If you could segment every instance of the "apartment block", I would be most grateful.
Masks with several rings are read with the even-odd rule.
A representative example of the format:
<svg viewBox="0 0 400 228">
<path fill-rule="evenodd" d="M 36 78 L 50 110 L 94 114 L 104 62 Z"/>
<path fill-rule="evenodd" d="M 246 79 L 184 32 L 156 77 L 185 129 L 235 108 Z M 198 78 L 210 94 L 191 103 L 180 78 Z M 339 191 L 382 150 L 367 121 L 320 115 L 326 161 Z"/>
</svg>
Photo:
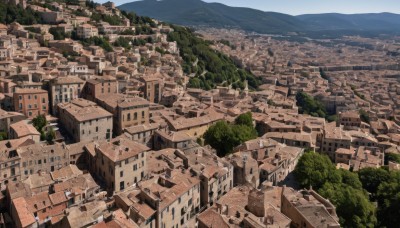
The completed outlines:
<svg viewBox="0 0 400 228">
<path fill-rule="evenodd" d="M 50 100 L 52 109 L 52 113 L 53 115 L 57 115 L 57 106 L 59 103 L 68 102 L 74 99 L 80 98 L 84 85 L 85 82 L 81 79 L 77 77 L 59 77 L 50 81 Z"/>
<path fill-rule="evenodd" d="M 139 183 L 138 187 L 141 191 L 140 195 L 140 199 L 150 206 L 157 213 L 154 215 L 156 222 L 156 227 L 185 227 L 188 221 L 192 219 L 200 210 L 200 182 L 198 178 L 191 175 L 188 171 L 182 170 L 174 170 L 168 169 L 166 173 L 155 177 L 152 179 L 146 180 Z M 131 214 L 133 211 L 133 217 L 137 216 L 141 212 L 140 207 L 135 207 L 135 204 L 131 210 Z"/>
<path fill-rule="evenodd" d="M 30 175 L 41 172 L 49 173 L 62 168 L 69 165 L 69 151 L 65 144 L 44 145 L 40 144 L 28 145 L 30 146 L 19 147 L 16 151 L 21 158 L 20 166 L 21 170 L 21 179 L 23 180 L 27 179 Z"/>
<path fill-rule="evenodd" d="M 108 193 L 112 195 L 112 193 L 121 191 L 128 187 L 133 185 L 144 179 L 147 168 L 146 156 L 145 153 L 151 149 L 124 137 L 113 138 L 110 142 L 104 141 L 97 141 L 86 146 L 85 148 L 88 153 L 88 163 L 89 169 L 93 176 L 106 185 L 104 186 Z"/>
<path fill-rule="evenodd" d="M 26 118 L 23 114 L 16 112 L 8 112 L 1 109 L 0 110 L 0 132 L 4 132 L 8 133 L 10 129 L 10 125 L 15 123 L 26 119 Z"/>
<path fill-rule="evenodd" d="M 144 98 L 153 103 L 159 103 L 161 99 L 162 91 L 162 86 L 160 82 L 160 79 L 156 78 L 141 78 L 141 79 L 144 83 L 143 91 L 144 95 Z"/>
<path fill-rule="evenodd" d="M 97 99 L 97 103 L 102 107 L 114 115 L 114 131 L 116 135 L 121 135 L 125 128 L 146 124 L 149 124 L 149 109 L 150 105 L 148 101 L 142 98 L 138 97 L 133 97 L 126 95 L 116 94 L 112 96 L 103 95 Z"/>
<path fill-rule="evenodd" d="M 32 119 L 40 115 L 48 115 L 49 111 L 48 100 L 48 93 L 46 90 L 36 89 L 20 89 L 15 92 L 13 96 L 14 104 L 14 110 L 23 114 L 28 118 Z"/>
<path fill-rule="evenodd" d="M 118 92 L 118 84 L 116 79 L 112 77 L 106 76 L 102 77 L 100 77 L 93 79 L 87 80 L 85 84 L 84 89 L 82 96 L 84 98 L 88 100 L 93 101 L 95 102 L 98 98 L 105 95 L 108 96 L 112 96 L 117 94 Z"/>
<path fill-rule="evenodd" d="M 84 99 L 75 99 L 68 103 L 62 103 L 58 105 L 59 115 L 59 121 L 61 122 L 65 129 L 73 139 L 76 142 L 96 140 L 109 140 L 112 138 L 113 120 L 113 115 L 102 108 L 95 103 Z"/>
<path fill-rule="evenodd" d="M 90 37 L 98 36 L 98 28 L 89 24 L 82 24 L 77 27 L 77 37 L 83 39 L 92 38 Z"/>
<path fill-rule="evenodd" d="M 282 199 L 282 211 L 291 221 L 291 227 L 308 227 L 312 228 L 323 227 L 340 228 L 339 219 L 336 214 L 336 209 L 332 203 L 325 199 L 313 190 L 307 190 L 297 191 L 291 188 L 284 187 L 281 195 Z"/>
</svg>

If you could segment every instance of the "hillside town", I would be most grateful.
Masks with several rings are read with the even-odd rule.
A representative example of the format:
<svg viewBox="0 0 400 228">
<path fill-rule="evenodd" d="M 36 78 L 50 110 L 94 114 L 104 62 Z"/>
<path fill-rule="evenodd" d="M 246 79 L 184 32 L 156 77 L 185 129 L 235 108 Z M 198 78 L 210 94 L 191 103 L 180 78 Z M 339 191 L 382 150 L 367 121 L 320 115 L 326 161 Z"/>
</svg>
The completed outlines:
<svg viewBox="0 0 400 228">
<path fill-rule="evenodd" d="M 121 11 L 111 2 L 99 4 L 83 0 L 71 1 L 23 0 L 2 0 L 6 5 L 35 14 L 41 23 L 27 24 L 16 22 L 0 24 L 0 227 L 91 227 L 95 228 L 116 227 L 174 228 L 183 227 L 213 228 L 232 227 L 258 228 L 263 227 L 342 227 L 334 203 L 309 186 L 305 188 L 297 182 L 293 173 L 302 156 L 311 152 L 327 155 L 336 168 L 354 172 L 367 168 L 377 168 L 387 165 L 390 170 L 400 170 L 400 164 L 385 160 L 386 154 L 400 155 L 400 96 L 399 71 L 400 38 L 377 40 L 373 38 L 346 37 L 341 40 L 296 42 L 268 36 L 247 35 L 242 31 L 222 29 L 207 29 L 196 32 L 212 44 L 212 48 L 230 57 L 239 68 L 245 69 L 260 80 L 259 88 L 253 88 L 247 80 L 242 81 L 243 88 L 223 82 L 210 89 L 189 87 L 189 83 L 196 75 L 188 73 L 183 66 L 185 61 L 178 43 L 170 38 L 175 28 L 167 23 Z M 250 127 L 257 135 L 229 146 L 216 147 L 209 141 L 210 129 L 224 122 L 233 128 L 247 115 L 251 117 Z M 305 101 L 317 99 L 323 110 L 311 110 L 300 102 L 302 95 Z"/>
</svg>

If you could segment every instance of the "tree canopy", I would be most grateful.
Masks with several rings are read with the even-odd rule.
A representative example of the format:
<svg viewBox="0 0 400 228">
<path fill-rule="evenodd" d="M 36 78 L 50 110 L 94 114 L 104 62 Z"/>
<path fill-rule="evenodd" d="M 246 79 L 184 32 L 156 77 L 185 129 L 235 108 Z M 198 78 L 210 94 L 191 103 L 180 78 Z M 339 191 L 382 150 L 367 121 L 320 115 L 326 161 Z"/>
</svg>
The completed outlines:
<svg viewBox="0 0 400 228">
<path fill-rule="evenodd" d="M 43 128 L 47 125 L 47 121 L 45 116 L 43 115 L 38 115 L 38 116 L 33 119 L 32 118 L 32 123 L 35 128 L 40 132 L 42 132 Z"/>
<path fill-rule="evenodd" d="M 253 139 L 257 137 L 257 133 L 252 123 L 251 113 L 247 113 L 238 116 L 235 121 L 235 124 L 230 124 L 225 121 L 220 121 L 213 125 L 206 131 L 204 135 L 205 143 L 208 144 L 217 150 L 218 156 L 222 157 L 232 152 L 235 147 L 241 144 L 246 141 Z"/>
<path fill-rule="evenodd" d="M 312 152 L 308 152 L 301 157 L 294 171 L 295 176 L 301 187 L 307 188 L 311 187 L 324 197 L 330 200 L 336 207 L 340 223 L 344 227 L 374 227 L 377 222 L 374 205 L 370 202 L 367 192 L 362 188 L 363 184 L 359 179 L 358 175 L 347 170 L 337 169 L 327 156 Z"/>
<path fill-rule="evenodd" d="M 324 118 L 328 121 L 331 122 L 336 120 L 336 118 L 335 113 L 329 113 L 321 102 L 316 99 L 308 94 L 304 92 L 298 92 L 296 95 L 296 99 L 297 105 L 299 108 L 299 113 L 302 114 L 307 114 L 315 117 L 319 117 Z"/>
<path fill-rule="evenodd" d="M 185 73 L 194 75 L 189 82 L 188 87 L 196 88 L 200 88 L 208 90 L 215 88 L 218 85 L 224 85 L 226 86 L 231 84 L 234 88 L 244 88 L 244 81 L 247 80 L 250 88 L 257 89 L 260 83 L 259 79 L 247 71 L 236 66 L 230 58 L 220 52 L 213 50 L 210 46 L 210 41 L 206 41 L 196 36 L 190 29 L 178 26 L 171 25 L 175 32 L 169 33 L 168 38 L 169 41 L 176 41 L 180 50 L 180 55 L 182 56 L 183 60 L 182 66 Z"/>
<path fill-rule="evenodd" d="M 0 4 L 0 23 L 7 24 L 9 24 L 13 22 L 17 22 L 23 25 L 30 25 L 34 24 L 41 23 L 41 18 L 38 12 L 36 12 L 29 8 L 25 9 L 19 5 L 7 4 L 7 2 L 5 1 L 1 1 Z"/>
<path fill-rule="evenodd" d="M 238 125 L 243 125 L 251 127 L 253 127 L 253 123 L 252 114 L 251 112 L 247 112 L 247 113 L 240 115 L 235 119 L 235 124 Z"/>
<path fill-rule="evenodd" d="M 307 188 L 312 187 L 317 189 L 323 186 L 326 182 L 335 178 L 333 175 L 335 172 L 335 167 L 330 160 L 328 156 L 319 154 L 318 153 L 308 152 L 301 157 L 299 162 L 296 167 L 294 172 L 296 177 L 297 182 L 299 183 L 301 187 Z"/>
</svg>

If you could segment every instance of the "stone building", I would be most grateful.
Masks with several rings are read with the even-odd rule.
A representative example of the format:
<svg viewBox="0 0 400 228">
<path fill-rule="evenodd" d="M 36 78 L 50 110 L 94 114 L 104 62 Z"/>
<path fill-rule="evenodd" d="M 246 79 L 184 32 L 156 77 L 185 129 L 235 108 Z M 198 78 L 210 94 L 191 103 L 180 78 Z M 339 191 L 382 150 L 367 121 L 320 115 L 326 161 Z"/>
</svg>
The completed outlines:
<svg viewBox="0 0 400 228">
<path fill-rule="evenodd" d="M 154 142 L 153 142 L 155 150 L 159 150 L 168 148 L 183 149 L 187 148 L 188 147 L 190 143 L 195 141 L 195 137 L 192 137 L 185 132 L 177 132 L 161 130 L 157 130 L 154 134 Z"/>
<path fill-rule="evenodd" d="M 340 113 L 339 114 L 338 121 L 337 121 L 339 126 L 342 125 L 343 125 L 345 130 L 351 130 L 358 129 L 361 127 L 362 123 L 360 116 L 360 114 L 356 111 L 346 111 L 348 112 Z"/>
<path fill-rule="evenodd" d="M 7 184 L 20 180 L 21 176 L 21 172 L 20 165 L 21 158 L 16 151 L 17 147 L 31 145 L 35 142 L 28 138 L 21 138 L 23 139 L 10 140 L 6 140 L 0 141 L 0 190 L 4 190 Z"/>
<path fill-rule="evenodd" d="M 8 133 L 10 129 L 10 125 L 20 121 L 23 120 L 27 119 L 26 118 L 23 114 L 15 112 L 8 112 L 1 109 L 0 110 L 0 132 L 3 132 Z"/>
<path fill-rule="evenodd" d="M 14 110 L 23 114 L 31 120 L 39 115 L 48 115 L 49 110 L 48 105 L 48 92 L 44 90 L 38 89 L 20 89 L 15 92 L 13 96 L 14 102 Z"/>
<path fill-rule="evenodd" d="M 89 169 L 93 176 L 99 180 L 105 186 L 101 186 L 110 194 L 121 191 L 128 187 L 133 185 L 144 179 L 147 168 L 146 156 L 145 153 L 150 150 L 148 147 L 133 141 L 125 137 L 121 136 L 113 139 L 109 142 L 105 141 L 98 141 L 88 144 L 85 148 L 88 153 L 88 163 Z"/>
<path fill-rule="evenodd" d="M 98 31 L 97 27 L 93 26 L 89 24 L 82 24 L 77 27 L 77 37 L 83 39 L 92 38 L 90 37 L 98 36 Z"/>
<path fill-rule="evenodd" d="M 253 187 L 256 188 L 260 185 L 260 180 L 259 167 L 257 161 L 251 157 L 248 153 L 243 153 L 239 152 L 229 156 L 226 159 L 234 166 L 233 186 L 244 185 L 248 184 Z"/>
<path fill-rule="evenodd" d="M 83 89 L 84 85 L 85 82 L 81 79 L 77 77 L 59 77 L 50 81 L 50 101 L 52 110 L 51 110 L 53 115 L 57 115 L 57 106 L 59 103 L 68 102 L 70 101 L 81 97 L 81 93 Z"/>
<path fill-rule="evenodd" d="M 338 127 L 336 127 L 335 123 L 329 123 L 331 124 L 327 124 L 324 130 L 324 135 L 322 139 L 321 146 L 321 152 L 328 155 L 333 162 L 335 159 L 335 151 L 340 148 L 349 149 L 350 149 L 351 145 L 351 136 L 345 131 L 344 131 L 342 126 Z"/>
<path fill-rule="evenodd" d="M 129 136 L 131 140 L 141 143 L 148 146 L 148 147 L 153 148 L 153 138 L 154 132 L 160 128 L 160 124 L 154 123 L 149 123 L 151 124 L 146 124 L 129 127 L 124 129 L 124 133 Z"/>
<path fill-rule="evenodd" d="M 10 125 L 9 135 L 8 133 L 9 140 L 10 139 L 15 139 L 28 138 L 32 140 L 37 143 L 41 142 L 40 141 L 40 132 L 31 124 L 29 124 L 25 121 L 20 121 L 18 122 Z"/>
<path fill-rule="evenodd" d="M 62 103 L 58 105 L 59 113 L 59 121 L 61 122 L 65 129 L 73 139 L 76 142 L 95 140 L 110 140 L 112 137 L 113 121 L 112 117 L 113 115 L 97 105 L 96 103 L 87 100 L 81 99 L 76 99 L 68 103 Z"/>
<path fill-rule="evenodd" d="M 39 144 L 30 145 L 18 148 L 16 151 L 21 158 L 20 164 L 21 172 L 21 179 L 24 180 L 33 174 L 41 172 L 49 173 L 62 168 L 69 165 L 69 151 L 64 144 L 44 145 Z"/>
<path fill-rule="evenodd" d="M 198 178 L 191 175 L 188 171 L 174 170 L 169 169 L 166 173 L 145 181 L 139 183 L 138 187 L 141 191 L 140 198 L 143 201 L 156 211 L 154 217 L 156 221 L 156 227 L 185 227 L 188 221 L 192 219 L 200 210 L 200 182 Z M 134 218 L 141 213 L 140 207 L 134 205 L 131 210 Z"/>
<path fill-rule="evenodd" d="M 322 197 L 313 190 L 303 190 L 298 192 L 290 188 L 284 187 L 281 195 L 282 199 L 282 211 L 288 218 L 292 220 L 291 227 L 308 227 L 312 228 L 323 227 L 340 228 L 339 219 L 336 214 L 336 209 L 332 203 Z"/>
<path fill-rule="evenodd" d="M 239 186 L 234 188 L 229 192 L 218 200 L 214 206 L 204 211 L 197 217 L 198 227 L 201 228 L 224 227 L 240 227 L 251 228 L 272 227 L 289 228 L 291 221 L 288 217 L 283 214 L 280 209 L 281 205 L 281 200 L 279 196 L 283 190 L 278 187 L 269 187 L 258 190 L 247 186 Z"/>
<path fill-rule="evenodd" d="M 96 102 L 97 98 L 98 98 L 104 95 L 108 96 L 112 96 L 117 94 L 118 92 L 118 84 L 116 79 L 112 77 L 106 76 L 100 78 L 92 79 L 86 81 L 82 95 L 82 97 L 88 100 Z"/>
<path fill-rule="evenodd" d="M 148 101 L 142 98 L 138 97 L 133 97 L 125 95 L 120 94 L 116 94 L 112 96 L 103 95 L 97 99 L 97 103 L 102 107 L 114 115 L 114 131 L 116 135 L 122 134 L 123 130 L 130 127 L 135 126 L 146 124 L 149 124 L 149 109 L 150 105 Z"/>
<path fill-rule="evenodd" d="M 162 91 L 162 86 L 159 78 L 149 78 L 145 77 L 147 78 L 141 78 L 141 79 L 144 83 L 143 91 L 144 95 L 144 98 L 153 103 L 159 103 L 161 99 Z"/>
</svg>

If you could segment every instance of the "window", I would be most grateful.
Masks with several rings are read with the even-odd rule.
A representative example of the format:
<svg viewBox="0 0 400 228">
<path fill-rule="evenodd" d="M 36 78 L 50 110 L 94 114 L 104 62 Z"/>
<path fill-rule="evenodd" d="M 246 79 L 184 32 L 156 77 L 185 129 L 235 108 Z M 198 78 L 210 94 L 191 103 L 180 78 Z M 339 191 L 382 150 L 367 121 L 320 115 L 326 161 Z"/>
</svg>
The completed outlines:
<svg viewBox="0 0 400 228">
<path fill-rule="evenodd" d="M 42 103 L 46 103 L 46 99 L 44 98 L 42 98 Z"/>
<path fill-rule="evenodd" d="M 142 118 L 146 117 L 145 116 L 145 112 L 143 110 L 142 112 Z"/>
<path fill-rule="evenodd" d="M 135 111 L 134 116 L 134 120 L 137 120 L 138 115 L 137 114 Z"/>
<path fill-rule="evenodd" d="M 172 208 L 172 220 L 174 220 L 174 216 L 175 212 L 174 208 Z"/>
<path fill-rule="evenodd" d="M 136 171 L 137 170 L 137 166 L 136 163 L 133 167 L 133 171 Z"/>
<path fill-rule="evenodd" d="M 20 94 L 19 99 L 20 100 L 22 100 L 22 96 Z"/>
<path fill-rule="evenodd" d="M 123 177 L 123 171 L 120 171 L 120 177 Z"/>
<path fill-rule="evenodd" d="M 32 112 L 28 112 L 28 115 L 31 116 L 32 116 Z"/>
<path fill-rule="evenodd" d="M 96 127 L 96 132 L 98 132 L 98 127 Z"/>
<path fill-rule="evenodd" d="M 31 97 L 32 96 L 28 95 L 28 99 L 31 99 Z"/>
<path fill-rule="evenodd" d="M 130 112 L 127 116 L 127 121 L 130 121 L 131 120 L 131 116 Z"/>
<path fill-rule="evenodd" d="M 28 107 L 28 109 L 32 109 L 32 105 L 29 104 Z"/>
<path fill-rule="evenodd" d="M 123 190 L 125 186 L 124 185 L 124 181 L 121 181 L 120 184 L 120 190 Z"/>
</svg>

